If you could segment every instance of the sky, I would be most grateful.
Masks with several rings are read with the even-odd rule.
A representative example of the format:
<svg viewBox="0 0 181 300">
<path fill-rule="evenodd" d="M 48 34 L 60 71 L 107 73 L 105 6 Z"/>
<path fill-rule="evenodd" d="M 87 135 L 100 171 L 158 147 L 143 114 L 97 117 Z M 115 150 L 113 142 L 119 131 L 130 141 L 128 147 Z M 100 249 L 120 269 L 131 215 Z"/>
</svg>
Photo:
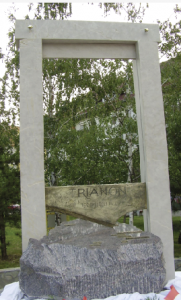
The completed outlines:
<svg viewBox="0 0 181 300">
<path fill-rule="evenodd" d="M 110 13 L 105 18 L 103 8 L 101 10 L 98 6 L 99 1 L 95 0 L 91 1 L 89 5 L 87 1 L 81 2 L 76 1 L 78 0 L 73 0 L 72 8 L 73 14 L 71 18 L 73 20 L 103 21 L 112 22 L 127 22 L 126 16 L 123 15 L 121 16 L 114 13 Z M 13 3 L 8 0 L 6 2 L 0 0 L 0 46 L 5 54 L 7 48 L 8 38 L 7 34 L 10 27 L 12 26 L 8 19 L 8 15 L 12 7 L 16 7 L 16 11 L 15 15 L 17 19 L 24 19 L 25 15 L 28 14 L 28 10 L 27 6 L 29 1 L 20 2 L 16 0 Z M 175 22 L 175 15 L 173 10 L 177 2 L 162 2 L 157 3 L 153 1 L 149 3 L 149 7 L 146 11 L 143 21 L 143 23 L 157 23 L 157 18 L 161 21 L 168 19 L 173 23 Z M 0 78 L 4 73 L 4 63 L 1 58 L 0 65 Z M 145 1 L 141 3 L 145 6 L 147 5 Z M 177 3 L 181 5 L 181 0 L 179 0 Z M 138 0 L 134 4 L 139 5 Z M 34 3 L 34 7 L 36 7 L 36 3 Z M 90 4 L 94 2 L 94 5 Z M 54 2 L 50 0 L 49 2 Z M 62 0 L 58 2 L 63 2 Z M 112 0 L 108 2 L 113 2 Z"/>
</svg>

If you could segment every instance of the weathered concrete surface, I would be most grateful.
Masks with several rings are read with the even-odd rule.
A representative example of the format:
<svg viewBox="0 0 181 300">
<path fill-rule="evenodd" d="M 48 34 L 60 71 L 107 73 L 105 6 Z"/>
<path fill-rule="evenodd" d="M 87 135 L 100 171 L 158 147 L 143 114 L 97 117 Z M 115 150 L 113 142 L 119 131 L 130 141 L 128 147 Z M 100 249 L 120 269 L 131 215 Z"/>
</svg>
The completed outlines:
<svg viewBox="0 0 181 300">
<path fill-rule="evenodd" d="M 146 182 L 148 214 L 144 210 L 144 230 L 151 232 L 160 237 L 164 246 L 164 257 L 166 261 L 167 279 L 175 279 L 173 238 L 172 221 L 169 180 L 168 163 L 167 142 L 166 137 L 165 122 L 163 106 L 161 83 L 161 78 L 158 53 L 158 47 L 157 43 L 151 42 L 141 39 L 136 44 L 137 59 L 133 61 L 133 67 L 135 94 L 139 140 L 140 159 L 141 181 Z"/>
<path fill-rule="evenodd" d="M 50 44 L 65 43 L 76 43 L 85 44 L 104 43 L 108 44 L 117 43 L 123 43 L 134 44 L 138 41 L 143 40 L 154 42 L 160 42 L 159 29 L 158 24 L 149 24 L 118 22 L 81 21 L 65 20 L 23 20 L 16 20 L 15 32 L 17 45 L 18 46 L 20 39 L 35 39 L 39 38 L 42 39 L 43 44 L 52 43 Z M 149 34 L 145 33 L 145 27 L 149 29 Z M 34 27 L 29 31 L 28 27 L 30 24 Z M 101 52 L 98 52 L 99 58 L 103 58 Z M 121 59 L 121 53 L 120 56 Z"/>
<path fill-rule="evenodd" d="M 19 276 L 20 268 L 18 267 L 16 268 L 10 268 L 4 269 L 0 269 L 0 290 L 4 288 L 5 286 L 5 285 L 9 284 L 13 282 L 19 281 Z"/>
<path fill-rule="evenodd" d="M 113 226 L 120 217 L 131 211 L 136 210 L 142 209 L 146 208 L 146 187 L 145 183 L 127 183 L 125 184 L 94 185 L 74 186 L 69 186 L 49 187 L 45 189 L 45 198 L 47 209 L 56 211 L 60 211 L 64 213 L 82 218 L 109 226 Z"/>
<path fill-rule="evenodd" d="M 31 39 L 29 40 L 23 40 L 20 42 L 21 46 L 20 57 L 20 107 L 21 105 L 20 114 L 20 153 L 21 197 L 22 236 L 22 244 L 23 252 L 26 248 L 30 237 L 33 237 L 39 239 L 46 234 L 46 222 L 45 199 L 44 166 L 44 137 L 43 114 L 43 101 L 42 96 L 43 92 L 42 83 L 42 43 L 41 39 Z"/>
<path fill-rule="evenodd" d="M 82 299 L 84 295 L 89 299 L 100 298 L 104 298 L 122 293 L 131 293 L 135 292 L 144 293 L 154 292 L 157 293 L 161 291 L 164 284 L 166 272 L 164 266 L 162 255 L 162 244 L 160 239 L 156 236 L 150 233 L 142 232 L 138 229 L 129 225 L 123 224 L 110 228 L 91 222 L 78 219 L 70 222 L 63 222 L 60 226 L 50 231 L 49 235 L 40 240 L 30 239 L 29 246 L 20 259 L 20 288 L 26 295 L 34 297 L 46 298 L 55 297 L 69 299 L 77 298 Z"/>
</svg>

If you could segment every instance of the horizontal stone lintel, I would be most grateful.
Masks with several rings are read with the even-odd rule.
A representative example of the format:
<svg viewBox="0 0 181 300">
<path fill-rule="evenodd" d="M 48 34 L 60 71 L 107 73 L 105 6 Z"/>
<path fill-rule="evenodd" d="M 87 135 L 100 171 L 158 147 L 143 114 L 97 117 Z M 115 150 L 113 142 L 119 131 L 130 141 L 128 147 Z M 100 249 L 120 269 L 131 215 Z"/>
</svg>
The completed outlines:
<svg viewBox="0 0 181 300">
<path fill-rule="evenodd" d="M 61 43 L 57 44 L 47 43 L 43 43 L 42 52 L 42 53 L 43 58 L 79 58 L 104 59 L 108 58 L 113 59 L 119 58 L 126 59 L 136 59 L 136 52 L 135 45 L 133 44 L 123 44 L 117 43 L 115 44 L 101 43 L 88 44 L 90 43 L 85 44 L 77 43 L 75 44 L 71 43 Z"/>
<path fill-rule="evenodd" d="M 15 27 L 15 35 L 17 47 L 19 47 L 19 40 L 24 39 L 42 39 L 43 42 L 57 43 L 61 42 L 66 43 L 110 43 L 135 43 L 141 40 L 146 41 L 160 42 L 159 29 L 158 24 L 149 24 L 118 22 L 106 22 L 84 21 L 62 20 L 16 20 Z M 149 30 L 145 31 L 145 28 Z"/>
</svg>

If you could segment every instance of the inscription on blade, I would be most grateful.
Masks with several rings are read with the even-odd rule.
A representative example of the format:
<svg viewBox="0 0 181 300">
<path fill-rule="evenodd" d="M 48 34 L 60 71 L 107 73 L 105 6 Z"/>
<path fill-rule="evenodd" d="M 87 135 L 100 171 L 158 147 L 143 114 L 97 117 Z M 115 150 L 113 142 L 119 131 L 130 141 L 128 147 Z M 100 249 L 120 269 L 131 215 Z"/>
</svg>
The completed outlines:
<svg viewBox="0 0 181 300">
<path fill-rule="evenodd" d="M 106 225 L 111 226 L 115 224 L 117 220 L 123 215 L 131 211 L 136 210 L 142 209 L 146 208 L 146 187 L 145 183 L 125 183 L 127 184 L 103 185 L 74 186 L 47 187 L 45 190 L 46 200 L 46 204 L 47 208 L 56 211 L 60 211 L 64 213 L 82 218 Z"/>
</svg>

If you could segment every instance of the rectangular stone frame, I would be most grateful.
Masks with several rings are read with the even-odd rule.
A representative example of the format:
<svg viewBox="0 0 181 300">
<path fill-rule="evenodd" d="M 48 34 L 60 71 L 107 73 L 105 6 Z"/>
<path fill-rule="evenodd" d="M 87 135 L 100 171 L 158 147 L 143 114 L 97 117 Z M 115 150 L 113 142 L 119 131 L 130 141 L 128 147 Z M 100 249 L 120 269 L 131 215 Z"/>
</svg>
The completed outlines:
<svg viewBox="0 0 181 300">
<path fill-rule="evenodd" d="M 162 241 L 167 275 L 167 280 L 174 278 L 173 235 L 169 183 L 167 146 L 161 84 L 160 69 L 158 55 L 159 29 L 158 25 L 146 24 L 78 21 L 25 20 L 17 20 L 15 33 L 17 45 L 20 49 L 20 147 L 21 182 L 22 231 L 22 242 L 23 252 L 27 247 L 29 238 L 39 239 L 46 234 L 45 188 L 44 181 L 44 136 L 43 113 L 42 72 L 42 58 L 114 58 L 133 59 L 134 73 L 134 79 L 138 126 L 141 170 L 141 181 L 146 182 L 147 194 L 147 212 L 144 212 L 144 221 L 145 229 L 160 237 Z M 27 27 L 31 25 L 32 29 Z"/>
</svg>

